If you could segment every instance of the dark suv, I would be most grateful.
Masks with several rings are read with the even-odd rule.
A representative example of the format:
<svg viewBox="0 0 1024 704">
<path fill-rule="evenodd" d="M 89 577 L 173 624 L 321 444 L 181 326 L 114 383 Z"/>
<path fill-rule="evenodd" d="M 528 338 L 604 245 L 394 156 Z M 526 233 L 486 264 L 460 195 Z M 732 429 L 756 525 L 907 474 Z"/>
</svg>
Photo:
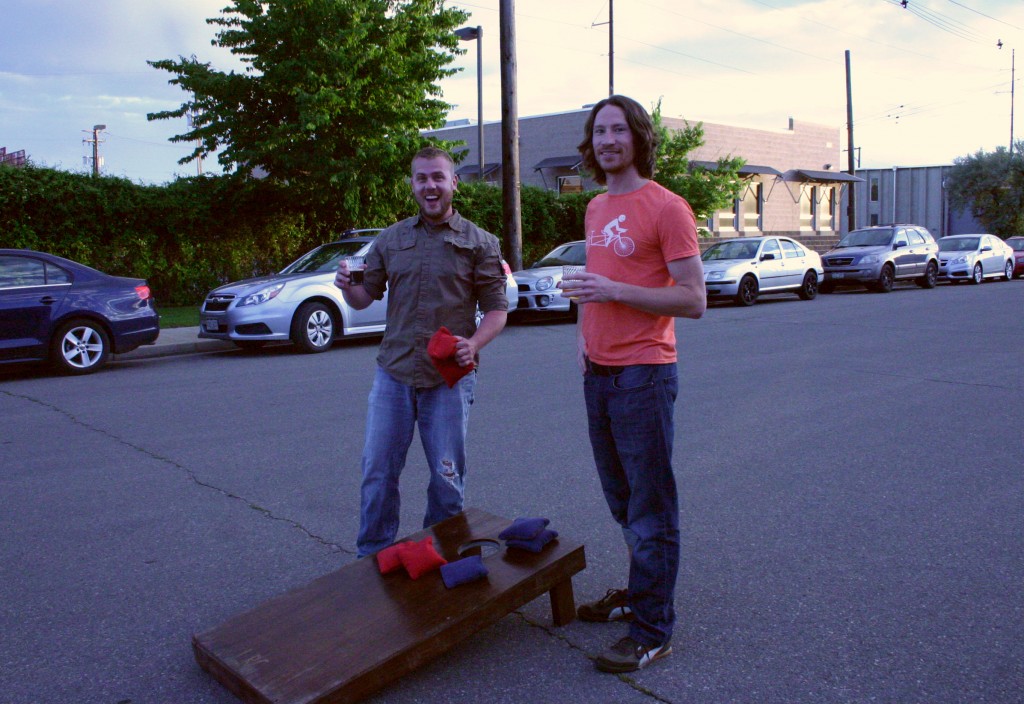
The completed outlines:
<svg viewBox="0 0 1024 704">
<path fill-rule="evenodd" d="M 939 269 L 938 260 L 938 247 L 932 235 L 922 226 L 901 224 L 899 225 L 875 226 L 853 230 L 843 237 L 836 247 L 822 255 L 825 276 L 819 291 L 830 294 L 837 286 L 853 285 L 864 286 L 877 292 L 889 292 L 897 280 L 913 279 L 922 288 L 935 288 Z"/>
</svg>

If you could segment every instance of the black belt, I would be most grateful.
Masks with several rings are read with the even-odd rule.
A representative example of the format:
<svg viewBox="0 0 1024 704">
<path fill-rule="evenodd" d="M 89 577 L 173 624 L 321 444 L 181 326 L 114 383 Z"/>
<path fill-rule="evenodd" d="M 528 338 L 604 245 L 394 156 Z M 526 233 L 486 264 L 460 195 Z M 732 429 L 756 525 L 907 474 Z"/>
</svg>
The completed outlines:
<svg viewBox="0 0 1024 704">
<path fill-rule="evenodd" d="M 622 373 L 626 367 L 622 366 L 610 366 L 598 364 L 587 359 L 587 367 L 590 372 L 595 375 L 605 377 L 615 376 Z"/>
</svg>

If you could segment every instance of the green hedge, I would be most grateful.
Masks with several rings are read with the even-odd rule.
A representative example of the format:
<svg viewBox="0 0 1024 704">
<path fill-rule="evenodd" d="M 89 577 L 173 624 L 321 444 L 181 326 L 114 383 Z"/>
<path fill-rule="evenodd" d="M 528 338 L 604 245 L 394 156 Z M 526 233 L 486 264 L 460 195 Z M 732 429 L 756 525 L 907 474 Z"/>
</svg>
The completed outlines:
<svg viewBox="0 0 1024 704">
<path fill-rule="evenodd" d="M 164 186 L 142 186 L 122 178 L 96 177 L 31 166 L 22 168 L 0 167 L 0 247 L 33 249 L 63 256 L 115 275 L 146 277 L 159 303 L 166 305 L 197 305 L 208 290 L 222 283 L 275 271 L 341 229 L 326 218 L 293 205 L 286 188 L 263 181 L 242 181 L 228 177 L 183 178 Z M 530 265 L 558 243 L 583 238 L 583 215 L 592 193 L 558 197 L 540 188 L 522 187 L 523 265 Z M 456 196 L 456 207 L 465 216 L 503 239 L 501 189 L 485 184 L 461 184 Z M 359 223 L 362 227 L 380 226 L 388 223 Z"/>
</svg>

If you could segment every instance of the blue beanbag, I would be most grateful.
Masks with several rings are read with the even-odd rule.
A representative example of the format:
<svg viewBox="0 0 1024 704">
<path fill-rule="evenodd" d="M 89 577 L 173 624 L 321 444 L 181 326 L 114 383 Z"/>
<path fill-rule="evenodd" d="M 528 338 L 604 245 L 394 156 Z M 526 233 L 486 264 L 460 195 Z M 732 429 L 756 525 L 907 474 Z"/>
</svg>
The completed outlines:
<svg viewBox="0 0 1024 704">
<path fill-rule="evenodd" d="M 531 540 L 537 537 L 550 522 L 548 518 L 536 517 L 531 518 L 525 517 L 521 517 L 515 519 L 511 525 L 499 534 L 499 539 L 504 540 Z"/>
<path fill-rule="evenodd" d="M 443 565 L 440 570 L 445 586 L 450 589 L 465 583 L 473 581 L 486 576 L 488 572 L 479 555 L 474 555 Z"/>
<path fill-rule="evenodd" d="M 506 546 L 510 548 L 516 548 L 526 550 L 534 553 L 538 553 L 552 540 L 558 536 L 557 531 L 545 529 L 540 533 L 530 540 L 510 539 L 506 541 Z"/>
</svg>

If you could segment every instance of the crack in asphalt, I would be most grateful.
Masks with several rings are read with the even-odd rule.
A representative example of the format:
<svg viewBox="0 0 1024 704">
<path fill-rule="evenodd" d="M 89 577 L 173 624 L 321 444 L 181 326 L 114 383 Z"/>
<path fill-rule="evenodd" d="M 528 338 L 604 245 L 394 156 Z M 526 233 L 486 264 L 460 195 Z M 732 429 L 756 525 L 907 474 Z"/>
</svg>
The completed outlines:
<svg viewBox="0 0 1024 704">
<path fill-rule="evenodd" d="M 34 403 L 67 418 L 74 424 L 110 439 L 150 458 L 168 465 L 184 473 L 196 486 L 216 492 L 226 498 L 242 503 L 248 508 L 271 520 L 284 523 L 298 530 L 321 545 L 335 551 L 355 556 L 356 552 L 331 541 L 313 532 L 300 523 L 292 519 L 276 515 L 274 512 L 251 501 L 242 496 L 203 480 L 191 469 L 174 460 L 155 453 L 145 448 L 130 442 L 108 431 L 81 420 L 72 413 L 57 406 L 32 397 L 0 390 L 3 395 Z"/>
<path fill-rule="evenodd" d="M 520 618 L 528 625 L 542 631 L 551 637 L 561 641 L 570 648 L 582 654 L 594 663 L 598 657 L 588 652 L 561 633 L 555 631 L 550 627 L 529 617 L 519 609 L 511 613 Z M 639 683 L 627 674 L 616 674 L 617 679 L 641 694 L 645 695 L 654 701 L 664 704 L 673 704 L 673 701 L 665 698 Z"/>
</svg>

